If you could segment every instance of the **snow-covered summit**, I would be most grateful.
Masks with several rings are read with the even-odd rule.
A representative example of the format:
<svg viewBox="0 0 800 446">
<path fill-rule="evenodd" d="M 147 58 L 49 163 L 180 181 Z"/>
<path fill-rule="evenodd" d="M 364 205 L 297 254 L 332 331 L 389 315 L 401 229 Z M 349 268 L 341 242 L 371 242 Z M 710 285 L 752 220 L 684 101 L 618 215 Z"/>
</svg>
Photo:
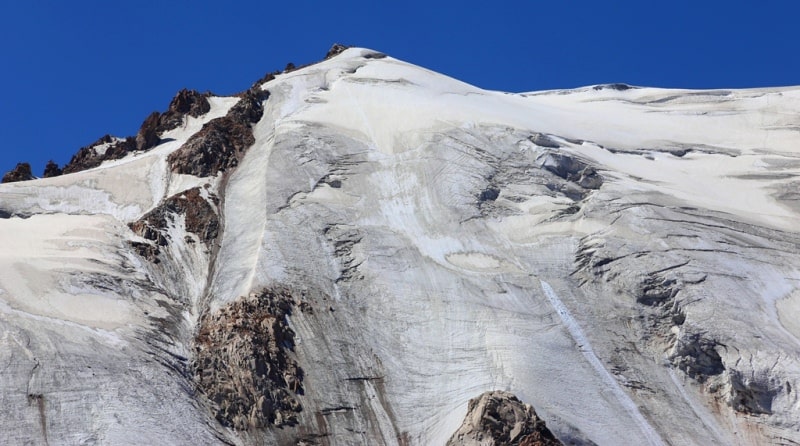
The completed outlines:
<svg viewBox="0 0 800 446">
<path fill-rule="evenodd" d="M 368 49 L 342 48 L 320 63 L 267 76 L 241 95 L 224 98 L 187 92 L 164 114 L 151 116 L 135 139 L 114 139 L 86 149 L 86 170 L 48 178 L 0 185 L 0 288 L 2 433 L 5 443 L 336 444 L 466 444 L 484 434 L 519 443 L 531 433 L 494 424 L 490 434 L 474 432 L 494 406 L 468 402 L 496 389 L 515 403 L 496 403 L 520 427 L 544 421 L 557 439 L 567 444 L 763 444 L 800 441 L 800 323 L 800 234 L 797 230 L 800 164 L 800 88 L 697 91 L 611 86 L 516 94 L 483 90 Z"/>
</svg>

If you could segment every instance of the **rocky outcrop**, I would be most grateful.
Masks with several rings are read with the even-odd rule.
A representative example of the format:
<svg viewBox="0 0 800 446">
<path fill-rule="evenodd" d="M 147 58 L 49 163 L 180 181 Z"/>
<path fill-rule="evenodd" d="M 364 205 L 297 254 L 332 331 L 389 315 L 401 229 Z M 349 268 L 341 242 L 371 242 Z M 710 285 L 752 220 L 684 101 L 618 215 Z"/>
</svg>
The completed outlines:
<svg viewBox="0 0 800 446">
<path fill-rule="evenodd" d="M 136 150 L 145 151 L 154 147 L 160 143 L 160 135 L 165 132 L 179 127 L 184 123 L 186 116 L 197 117 L 201 116 L 210 110 L 210 104 L 208 100 L 210 93 L 200 93 L 194 90 L 181 89 L 170 103 L 167 111 L 162 114 L 158 112 L 151 113 L 142 124 L 136 136 Z"/>
<path fill-rule="evenodd" d="M 218 237 L 220 229 L 220 222 L 216 209 L 216 198 L 209 194 L 204 194 L 200 188 L 196 187 L 172 196 L 168 198 L 160 205 L 135 222 L 128 224 L 132 231 L 153 243 L 134 242 L 133 246 L 140 255 L 154 262 L 160 251 L 159 247 L 166 246 L 169 242 L 168 228 L 179 216 L 183 216 L 183 223 L 187 232 L 197 235 L 200 241 L 210 245 Z"/>
<path fill-rule="evenodd" d="M 234 105 L 226 116 L 244 124 L 254 124 L 258 122 L 263 115 L 263 102 L 267 100 L 270 95 L 269 91 L 257 89 L 250 89 L 243 93 L 239 102 Z"/>
<path fill-rule="evenodd" d="M 240 430 L 249 430 L 271 426 L 277 427 L 296 424 L 301 407 L 295 395 L 302 394 L 303 371 L 294 359 L 294 333 L 289 327 L 286 319 L 291 313 L 293 302 L 291 293 L 284 289 L 274 289 L 241 298 L 212 313 L 207 313 L 200 319 L 200 326 L 195 341 L 192 369 L 198 390 L 207 397 L 216 419 L 225 426 Z"/>
<path fill-rule="evenodd" d="M 77 172 L 93 168 L 99 166 L 103 161 L 123 158 L 127 154 L 135 149 L 134 141 L 130 138 L 120 139 L 107 134 L 88 146 L 81 148 L 71 159 L 63 169 L 64 174 Z"/>
<path fill-rule="evenodd" d="M 263 107 L 262 102 L 269 97 L 269 92 L 258 89 L 252 89 L 245 92 L 239 102 L 233 106 L 226 116 L 212 120 L 206 124 L 182 146 L 167 158 L 172 171 L 183 174 L 188 174 L 204 177 L 212 176 L 237 166 L 245 152 L 255 141 L 251 126 L 259 120 L 263 114 Z"/>
<path fill-rule="evenodd" d="M 14 169 L 6 173 L 3 177 L 1 183 L 9 183 L 13 182 L 26 181 L 34 179 L 31 168 L 30 163 L 18 163 Z"/>
<path fill-rule="evenodd" d="M 623 83 L 613 83 L 607 84 L 597 85 L 592 88 L 597 91 L 606 89 L 610 90 L 621 91 L 626 91 L 631 89 L 635 89 L 639 88 Z"/>
<path fill-rule="evenodd" d="M 325 57 L 326 60 L 336 56 L 336 55 L 340 54 L 349 48 L 349 47 L 338 43 L 334 43 L 327 53 Z"/>
<path fill-rule="evenodd" d="M 495 445 L 526 446 L 552 446 L 563 445 L 560 441 L 556 439 L 530 405 L 522 403 L 515 395 L 502 391 L 489 391 L 469 401 L 467 414 L 462 425 L 447 442 L 447 446 L 491 446 Z"/>
<path fill-rule="evenodd" d="M 62 175 L 63 171 L 53 160 L 50 160 L 45 167 L 43 174 L 43 178 L 48 178 Z"/>
<path fill-rule="evenodd" d="M 164 132 L 177 128 L 182 125 L 186 116 L 199 117 L 210 111 L 210 104 L 207 98 L 211 96 L 210 92 L 200 93 L 195 90 L 182 89 L 176 95 L 170 103 L 167 111 L 160 116 L 157 131 Z"/>
<path fill-rule="evenodd" d="M 255 142 L 251 129 L 246 125 L 227 116 L 212 120 L 193 136 L 178 150 L 169 155 L 168 160 L 173 171 L 178 173 L 195 175 L 202 177 L 209 177 L 237 166 L 241 157 L 247 148 Z"/>
<path fill-rule="evenodd" d="M 285 70 L 277 70 L 266 73 L 266 74 L 252 85 L 251 89 L 256 89 L 261 87 L 265 83 L 273 80 L 280 74 L 294 71 L 314 64 L 308 64 L 297 67 L 294 63 L 288 62 L 284 69 Z M 324 59 L 325 60 L 329 59 L 341 53 L 350 47 L 336 43 L 335 43 L 327 53 Z M 369 55 L 365 55 L 366 58 L 380 58 L 381 56 L 386 57 L 380 53 L 374 53 Z"/>
<path fill-rule="evenodd" d="M 45 169 L 45 177 L 49 177 L 82 171 L 99 166 L 104 161 L 122 158 L 132 151 L 146 151 L 156 146 L 161 142 L 160 135 L 164 132 L 177 128 L 183 123 L 186 116 L 198 117 L 210 111 L 210 104 L 207 100 L 211 93 L 200 93 L 194 90 L 182 89 L 171 101 L 167 111 L 163 113 L 153 112 L 145 119 L 135 137 L 117 138 L 110 135 L 105 135 L 93 143 L 80 149 L 65 166 L 62 170 L 58 169 L 58 165 L 51 161 Z"/>
<path fill-rule="evenodd" d="M 160 114 L 159 112 L 153 112 L 144 120 L 135 138 L 136 145 L 136 149 L 142 151 L 148 150 L 158 145 L 160 140 L 158 133 Z"/>
</svg>

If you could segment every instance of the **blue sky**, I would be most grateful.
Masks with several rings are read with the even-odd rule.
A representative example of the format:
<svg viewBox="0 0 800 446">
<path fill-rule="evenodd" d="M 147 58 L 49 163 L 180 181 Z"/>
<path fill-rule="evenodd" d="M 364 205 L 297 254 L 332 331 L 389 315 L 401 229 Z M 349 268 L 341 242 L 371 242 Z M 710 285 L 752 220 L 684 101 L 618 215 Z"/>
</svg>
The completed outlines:
<svg viewBox="0 0 800 446">
<path fill-rule="evenodd" d="M 0 81 L 4 87 L 0 101 L 0 172 L 6 172 L 19 161 L 29 161 L 38 176 L 49 158 L 63 165 L 79 148 L 108 133 L 120 136 L 133 135 L 150 111 L 163 111 L 176 91 L 185 87 L 227 95 L 244 89 L 266 72 L 283 68 L 289 61 L 299 64 L 320 60 L 333 42 L 372 48 L 487 89 L 526 91 L 572 87 L 611 82 L 663 87 L 698 88 L 734 88 L 800 85 L 799 31 L 800 1 L 690 1 L 650 2 L 542 1 L 444 2 L 408 0 L 403 2 L 333 1 L 160 1 L 118 2 L 75 0 L 69 1 L 5 1 L 0 7 Z"/>
</svg>

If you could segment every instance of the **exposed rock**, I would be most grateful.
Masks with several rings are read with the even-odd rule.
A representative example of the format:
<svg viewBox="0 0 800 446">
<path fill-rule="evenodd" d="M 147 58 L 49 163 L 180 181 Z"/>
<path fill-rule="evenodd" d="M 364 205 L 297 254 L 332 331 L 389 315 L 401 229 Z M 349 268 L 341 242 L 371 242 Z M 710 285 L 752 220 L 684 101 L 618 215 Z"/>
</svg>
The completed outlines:
<svg viewBox="0 0 800 446">
<path fill-rule="evenodd" d="M 619 91 L 626 91 L 626 90 L 638 88 L 624 83 L 613 83 L 609 84 L 598 85 L 594 86 L 593 89 L 599 91 L 599 90 L 608 89 Z"/>
<path fill-rule="evenodd" d="M 45 177 L 54 176 L 82 171 L 99 166 L 103 161 L 123 158 L 130 152 L 137 150 L 144 151 L 151 149 L 160 143 L 160 134 L 178 127 L 182 124 L 186 115 L 196 117 L 203 115 L 211 109 L 208 100 L 210 93 L 199 93 L 194 90 L 183 89 L 176 94 L 165 113 L 153 112 L 143 122 L 136 136 L 122 139 L 105 135 L 93 143 L 78 150 L 62 171 L 58 170 L 58 166 L 53 163 L 46 168 Z"/>
<path fill-rule="evenodd" d="M 31 168 L 30 163 L 18 163 L 14 169 L 8 172 L 4 175 L 2 179 L 2 183 L 9 183 L 13 182 L 26 181 L 34 179 Z"/>
<path fill-rule="evenodd" d="M 217 311 L 202 316 L 194 347 L 195 356 L 192 367 L 197 387 L 211 402 L 216 419 L 224 425 L 239 430 L 247 430 L 270 426 L 294 425 L 297 421 L 296 413 L 301 412 L 301 407 L 294 395 L 302 393 L 303 372 L 294 359 L 294 332 L 289 328 L 286 319 L 291 312 L 293 298 L 287 289 L 268 290 L 239 299 L 226 305 Z"/>
<path fill-rule="evenodd" d="M 559 148 L 562 146 L 549 136 L 544 134 L 536 133 L 530 137 L 529 136 L 529 140 L 538 146 L 548 148 Z"/>
<path fill-rule="evenodd" d="M 384 53 L 378 52 L 370 52 L 365 54 L 362 56 L 366 59 L 382 59 L 387 57 L 388 56 Z"/>
<path fill-rule="evenodd" d="M 71 173 L 89 169 L 98 166 L 102 161 L 103 155 L 97 153 L 94 148 L 105 144 L 109 144 L 113 142 L 113 136 L 106 134 L 90 145 L 80 148 L 63 169 L 63 173 Z"/>
<path fill-rule="evenodd" d="M 181 148 L 171 154 L 168 158 L 171 168 L 175 172 L 205 177 L 216 175 L 238 165 L 240 159 L 246 149 L 256 141 L 249 126 L 227 116 L 215 119 L 204 125 L 202 129 L 191 137 Z"/>
<path fill-rule="evenodd" d="M 135 149 L 133 138 L 120 139 L 107 134 L 88 146 L 82 147 L 71 159 L 63 169 L 63 173 L 66 174 L 77 172 L 89 169 L 99 166 L 103 161 L 123 158 L 127 154 Z"/>
<path fill-rule="evenodd" d="M 258 89 L 251 89 L 243 93 L 240 100 L 232 107 L 227 116 L 243 123 L 248 123 L 253 124 L 258 122 L 263 115 L 263 101 L 267 100 L 270 95 L 269 91 Z"/>
<path fill-rule="evenodd" d="M 130 245 L 138 255 L 156 264 L 160 263 L 160 259 L 157 257 L 160 251 L 157 245 L 153 244 L 131 241 Z"/>
<path fill-rule="evenodd" d="M 325 56 L 325 60 L 329 59 L 345 51 L 345 50 L 349 48 L 350 47 L 337 43 L 335 43 L 329 50 Z"/>
<path fill-rule="evenodd" d="M 495 201 L 499 196 L 500 190 L 494 187 L 489 187 L 481 192 L 479 197 L 479 201 Z"/>
<path fill-rule="evenodd" d="M 153 261 L 159 252 L 159 246 L 166 246 L 169 242 L 167 231 L 168 226 L 181 214 L 184 218 L 185 231 L 196 234 L 205 244 L 211 244 L 219 234 L 220 227 L 219 218 L 213 206 L 204 198 L 200 188 L 196 187 L 174 195 L 165 200 L 162 204 L 151 211 L 138 220 L 128 225 L 137 235 L 156 243 L 150 245 L 139 243 L 133 245 L 139 254 Z"/>
<path fill-rule="evenodd" d="M 245 92 L 239 102 L 233 106 L 226 116 L 212 120 L 204 125 L 202 129 L 193 135 L 183 146 L 168 157 L 168 161 L 173 171 L 184 174 L 188 174 L 204 177 L 212 176 L 236 166 L 245 152 L 255 141 L 252 130 L 251 124 L 257 122 L 263 114 L 263 108 L 262 101 L 268 98 L 269 93 L 262 90 L 252 89 Z"/>
<path fill-rule="evenodd" d="M 198 117 L 210 111 L 210 104 L 207 100 L 211 93 L 200 93 L 195 90 L 182 89 L 176 95 L 170 103 L 167 111 L 159 116 L 159 121 L 156 130 L 159 133 L 174 129 L 182 125 L 186 116 Z"/>
<path fill-rule="evenodd" d="M 497 445 L 526 446 L 550 446 L 563 445 L 560 441 L 556 439 L 530 405 L 522 403 L 517 397 L 510 393 L 502 391 L 491 391 L 469 401 L 467 414 L 462 425 L 447 442 L 447 446 L 488 446 Z"/>
<path fill-rule="evenodd" d="M 447 444 L 468 404 L 489 382 L 533 399 L 554 437 L 565 444 L 800 444 L 798 423 L 798 246 L 795 191 L 800 160 L 791 158 L 798 134 L 785 118 L 797 111 L 789 90 L 744 91 L 710 100 L 673 91 L 643 90 L 624 101 L 583 102 L 587 89 L 526 95 L 486 95 L 431 72 L 405 65 L 403 82 L 372 82 L 396 79 L 401 61 L 373 62 L 370 50 L 349 50 L 321 65 L 272 80 L 269 110 L 260 112 L 259 88 L 239 95 L 227 121 L 210 124 L 206 132 L 235 147 L 228 161 L 210 141 L 211 172 L 245 166 L 233 177 L 230 169 L 197 190 L 198 178 L 174 174 L 165 158 L 200 128 L 200 122 L 157 136 L 179 140 L 150 153 L 128 153 L 131 163 L 112 163 L 72 178 L 7 185 L 0 195 L 0 235 L 4 236 L 0 289 L 3 332 L 0 427 L 6 444 L 60 444 L 79 439 L 117 444 L 131 438 L 145 444 Z M 472 403 L 469 421 L 450 444 L 535 444 L 553 440 L 528 430 L 533 411 L 502 397 Z M 725 152 L 654 161 L 602 149 L 596 141 L 614 147 L 701 148 L 723 141 L 757 168 L 749 173 Z M 421 102 L 408 108 L 407 97 L 462 97 L 466 92 L 473 107 L 466 110 Z M 123 152 L 104 142 L 86 155 L 91 160 Z M 598 172 L 606 182 L 596 192 L 583 186 Z M 365 114 L 365 119 L 347 120 L 355 102 Z M 291 126 L 265 119 L 274 108 Z M 704 191 L 685 178 L 702 173 Z M 754 199 L 741 203 L 735 192 L 747 189 Z M 264 157 L 236 154 L 257 148 Z M 285 284 L 291 292 L 272 290 L 273 283 Z M 368 63 L 370 73 L 349 74 Z M 191 150 L 181 164 L 195 162 Z M 156 181 L 129 181 L 144 175 Z M 627 95 L 607 90 L 595 95 Z"/>
<path fill-rule="evenodd" d="M 50 160 L 45 167 L 43 174 L 43 178 L 48 178 L 62 175 L 63 171 L 53 160 Z"/>
<path fill-rule="evenodd" d="M 160 139 L 158 135 L 158 130 L 160 122 L 160 112 L 153 112 L 144 120 L 135 138 L 136 144 L 136 149 L 141 151 L 148 150 L 158 145 Z"/>
<path fill-rule="evenodd" d="M 282 73 L 279 69 L 268 73 L 267 73 L 261 78 L 251 85 L 250 90 L 259 89 L 265 83 L 274 80 L 276 76 Z"/>
</svg>

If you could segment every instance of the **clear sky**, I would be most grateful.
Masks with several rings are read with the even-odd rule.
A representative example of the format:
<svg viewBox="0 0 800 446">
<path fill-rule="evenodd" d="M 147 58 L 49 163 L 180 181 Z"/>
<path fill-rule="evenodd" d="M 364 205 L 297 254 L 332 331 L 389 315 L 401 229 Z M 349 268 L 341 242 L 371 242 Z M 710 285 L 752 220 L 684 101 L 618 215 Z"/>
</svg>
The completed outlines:
<svg viewBox="0 0 800 446">
<path fill-rule="evenodd" d="M 321 59 L 333 42 L 371 48 L 487 89 L 525 91 L 575 87 L 601 83 L 622 82 L 645 86 L 692 88 L 734 88 L 800 85 L 800 2 L 794 0 L 728 1 L 533 1 L 323 1 L 293 0 L 273 1 L 141 0 L 137 2 L 9 0 L 0 4 L 0 81 L 3 87 L 0 103 L 0 174 L 21 161 L 31 162 L 35 175 L 40 175 L 48 158 L 64 165 L 77 150 L 107 133 L 119 136 L 133 135 L 149 112 L 165 110 L 172 96 L 183 87 L 227 95 L 245 89 L 266 72 L 282 68 L 290 61 L 298 65 Z"/>
</svg>

